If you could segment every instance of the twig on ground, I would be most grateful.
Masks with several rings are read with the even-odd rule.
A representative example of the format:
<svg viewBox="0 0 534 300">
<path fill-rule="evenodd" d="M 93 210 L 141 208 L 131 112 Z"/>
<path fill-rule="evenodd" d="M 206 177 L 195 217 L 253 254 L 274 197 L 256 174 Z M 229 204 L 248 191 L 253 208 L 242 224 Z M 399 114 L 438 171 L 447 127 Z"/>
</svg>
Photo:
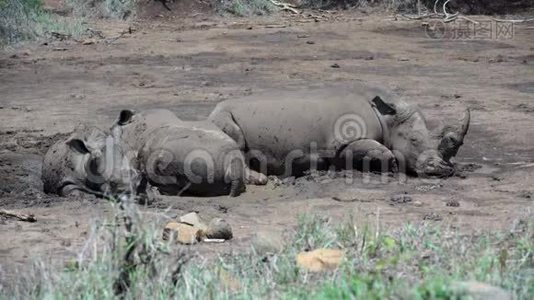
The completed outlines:
<svg viewBox="0 0 534 300">
<path fill-rule="evenodd" d="M 36 222 L 37 220 L 33 214 L 28 214 L 18 213 L 10 211 L 4 210 L 0 210 L 0 216 L 11 217 L 16 218 L 21 221 L 32 222 Z"/>
<path fill-rule="evenodd" d="M 286 28 L 287 26 L 288 25 L 276 24 L 270 24 L 263 26 L 266 28 Z"/>
<path fill-rule="evenodd" d="M 90 37 L 97 37 L 101 39 L 105 39 L 105 37 L 102 31 L 93 29 L 94 28 L 87 28 L 87 30 L 86 30 L 90 35 Z"/>
<path fill-rule="evenodd" d="M 498 22 L 502 22 L 519 23 L 523 23 L 530 22 L 534 21 L 534 18 L 526 19 L 503 19 L 493 18 L 494 21 Z"/>
<path fill-rule="evenodd" d="M 119 33 L 119 35 L 115 37 L 109 38 L 106 41 L 106 43 L 110 44 L 121 38 L 127 34 L 131 34 L 130 35 L 136 30 L 131 27 L 129 27 L 128 30 L 125 30 Z"/>
<path fill-rule="evenodd" d="M 411 20 L 420 20 L 433 17 L 437 17 L 439 16 L 438 14 L 428 13 L 426 14 L 425 14 L 417 16 L 412 16 L 404 14 L 401 14 L 401 16 Z"/>
<path fill-rule="evenodd" d="M 453 21 L 459 16 L 459 12 L 457 12 L 453 14 L 448 13 L 446 8 L 447 4 L 452 0 L 446 0 L 443 4 L 443 12 L 445 15 L 444 22 L 449 22 Z M 438 0 L 435 2 L 440 1 Z"/>
<path fill-rule="evenodd" d="M 271 3 L 278 7 L 280 7 L 280 10 L 286 10 L 291 12 L 295 14 L 300 14 L 300 12 L 294 8 L 297 6 L 290 4 L 274 0 L 270 0 Z"/>
<path fill-rule="evenodd" d="M 456 20 L 457 19 L 461 19 L 477 24 L 480 22 L 462 15 L 460 15 L 460 12 L 452 13 L 447 12 L 447 4 L 452 0 L 447 0 L 442 4 L 443 13 L 438 13 L 437 6 L 440 0 L 437 0 L 434 2 L 433 13 L 427 13 L 420 16 L 420 11 L 417 16 L 412 16 L 404 14 L 401 14 L 401 16 L 411 20 L 421 20 L 434 17 L 439 17 L 443 18 L 443 22 L 448 23 Z"/>
</svg>

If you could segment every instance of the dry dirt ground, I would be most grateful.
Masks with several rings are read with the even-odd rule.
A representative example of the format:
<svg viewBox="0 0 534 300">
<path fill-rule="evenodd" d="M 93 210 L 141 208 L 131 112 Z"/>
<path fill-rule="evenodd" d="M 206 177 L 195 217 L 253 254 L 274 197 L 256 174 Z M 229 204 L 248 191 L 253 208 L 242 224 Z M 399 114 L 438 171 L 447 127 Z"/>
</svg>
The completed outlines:
<svg viewBox="0 0 534 300">
<path fill-rule="evenodd" d="M 32 223 L 0 218 L 0 283 L 14 275 L 11 270 L 28 264 L 36 258 L 60 262 L 73 258 L 79 251 L 93 221 L 103 218 L 112 210 L 107 202 L 90 196 L 80 199 L 66 199 L 43 194 L 40 179 L 41 159 L 48 146 L 80 123 L 107 127 L 122 108 L 139 109 L 153 107 L 169 108 L 184 119 L 203 119 L 220 100 L 275 90 L 298 90 L 342 84 L 363 83 L 393 90 L 420 106 L 433 126 L 446 119 L 458 117 L 465 106 L 472 108 L 472 125 L 457 159 L 463 175 L 435 182 L 409 177 L 405 183 L 392 178 L 383 184 L 375 174 L 368 183 L 358 172 L 350 185 L 338 174 L 322 174 L 262 187 L 249 187 L 247 192 L 236 198 L 163 197 L 142 210 L 148 215 L 173 217 L 193 210 L 206 217 L 219 216 L 228 220 L 234 229 L 234 240 L 224 244 L 191 246 L 192 250 L 210 253 L 246 248 L 256 230 L 286 231 L 295 225 L 299 214 L 319 214 L 337 219 L 351 213 L 362 222 L 379 220 L 382 227 L 395 228 L 408 222 L 440 224 L 467 232 L 506 230 L 532 208 L 534 189 L 534 144 L 532 132 L 534 124 L 534 25 L 517 24 L 513 39 L 469 40 L 432 39 L 427 37 L 419 21 L 394 20 L 390 18 L 339 14 L 328 20 L 304 23 L 284 16 L 251 20 L 197 16 L 188 19 L 164 18 L 130 24 L 109 22 L 94 24 L 109 39 L 86 45 L 73 41 L 52 41 L 46 44 L 28 45 L 0 52 L 0 208 L 35 214 L 38 222 Z M 406 203 L 394 203 L 391 196 L 408 193 L 414 200 Z M 134 30 L 113 40 L 131 25 Z M 334 201 L 336 196 L 351 202 Z"/>
</svg>

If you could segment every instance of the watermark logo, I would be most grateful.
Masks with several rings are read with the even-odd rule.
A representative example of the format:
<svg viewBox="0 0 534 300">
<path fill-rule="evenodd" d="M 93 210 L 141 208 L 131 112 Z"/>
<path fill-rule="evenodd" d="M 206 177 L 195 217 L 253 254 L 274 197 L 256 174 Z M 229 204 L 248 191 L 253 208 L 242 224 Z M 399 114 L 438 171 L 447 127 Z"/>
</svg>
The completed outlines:
<svg viewBox="0 0 534 300">
<path fill-rule="evenodd" d="M 435 39 L 464 40 L 496 40 L 511 39 L 514 37 L 515 33 L 514 23 L 494 20 L 482 20 L 474 22 L 465 22 L 461 21 L 445 22 L 442 20 L 432 20 L 425 24 L 425 34 L 428 38 Z"/>
<path fill-rule="evenodd" d="M 351 142 L 360 139 L 365 138 L 367 134 L 367 126 L 363 118 L 356 114 L 345 114 L 337 119 L 334 125 L 334 136 L 337 141 L 343 144 Z"/>
</svg>

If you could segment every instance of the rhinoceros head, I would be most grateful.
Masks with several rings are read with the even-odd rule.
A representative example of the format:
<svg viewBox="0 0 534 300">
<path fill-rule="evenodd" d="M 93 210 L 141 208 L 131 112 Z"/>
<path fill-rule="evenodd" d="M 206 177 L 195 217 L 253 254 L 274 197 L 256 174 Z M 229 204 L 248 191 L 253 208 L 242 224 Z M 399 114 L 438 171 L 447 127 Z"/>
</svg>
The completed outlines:
<svg viewBox="0 0 534 300">
<path fill-rule="evenodd" d="M 405 167 L 407 171 L 414 172 L 421 176 L 451 176 L 454 172 L 454 167 L 450 159 L 456 155 L 461 145 L 468 130 L 470 121 L 470 113 L 467 108 L 465 113 L 458 125 L 446 125 L 437 135 L 428 129 L 426 121 L 420 110 L 416 107 L 401 101 L 394 103 L 386 103 L 379 97 L 375 97 L 372 101 L 380 117 L 384 121 L 387 132 L 385 138 L 386 142 L 395 153 L 398 159 Z"/>
<path fill-rule="evenodd" d="M 44 191 L 48 193 L 54 193 L 64 196 L 76 190 L 82 191 L 102 196 L 116 196 L 134 191 L 140 180 L 138 174 L 130 165 L 130 161 L 127 157 L 125 149 L 110 136 L 98 128 L 81 126 L 77 128 L 70 137 L 55 144 L 46 153 L 43 164 L 42 178 L 44 185 Z"/>
</svg>

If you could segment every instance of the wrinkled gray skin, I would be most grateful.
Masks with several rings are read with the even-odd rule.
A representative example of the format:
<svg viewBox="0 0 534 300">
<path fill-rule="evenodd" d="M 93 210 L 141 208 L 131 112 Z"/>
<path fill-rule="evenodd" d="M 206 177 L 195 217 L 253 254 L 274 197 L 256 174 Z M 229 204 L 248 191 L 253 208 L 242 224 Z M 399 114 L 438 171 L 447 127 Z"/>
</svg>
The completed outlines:
<svg viewBox="0 0 534 300">
<path fill-rule="evenodd" d="M 81 126 L 74 131 L 69 138 L 58 142 L 51 146 L 45 155 L 42 168 L 42 179 L 45 192 L 65 196 L 83 192 L 94 194 L 100 196 L 119 195 L 133 191 L 140 181 L 139 173 L 131 166 L 129 159 L 124 159 L 126 153 L 123 148 L 107 134 L 98 128 Z"/>
<path fill-rule="evenodd" d="M 220 102 L 208 118 L 235 140 L 245 154 L 250 168 L 265 174 L 283 176 L 298 176 L 310 169 L 324 169 L 334 166 L 339 169 L 359 168 L 366 170 L 396 171 L 413 172 L 423 176 L 451 176 L 454 172 L 453 164 L 449 161 L 457 152 L 468 129 L 470 117 L 468 109 L 461 121 L 456 124 L 447 126 L 439 133 L 430 133 L 424 117 L 418 108 L 401 101 L 394 102 L 389 99 L 364 93 L 336 92 L 334 96 L 328 91 L 311 90 L 307 92 L 270 94 Z"/>
<path fill-rule="evenodd" d="M 130 110 L 123 110 L 111 129 L 111 133 L 114 139 L 120 140 L 124 147 L 137 154 L 136 164 L 144 179 L 139 188 L 141 192 L 147 183 L 157 187 L 163 194 L 178 195 L 184 193 L 199 196 L 206 196 L 228 194 L 236 196 L 246 189 L 244 184 L 245 168 L 244 159 L 236 143 L 211 122 L 205 121 L 194 122 L 181 120 L 171 111 L 163 109 L 154 109 L 136 113 Z"/>
</svg>

